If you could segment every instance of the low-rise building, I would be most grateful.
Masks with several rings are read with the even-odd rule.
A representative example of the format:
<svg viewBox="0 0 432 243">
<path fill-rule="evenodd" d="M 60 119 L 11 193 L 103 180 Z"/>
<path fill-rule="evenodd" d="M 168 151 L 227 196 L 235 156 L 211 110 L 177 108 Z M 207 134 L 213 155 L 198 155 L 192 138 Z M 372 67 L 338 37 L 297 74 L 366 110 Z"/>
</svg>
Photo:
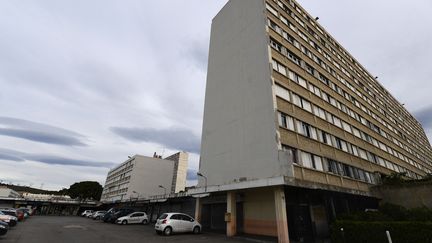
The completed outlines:
<svg viewBox="0 0 432 243">
<path fill-rule="evenodd" d="M 109 171 L 101 197 L 101 201 L 107 203 L 109 202 L 124 201 L 141 198 L 140 199 L 148 198 L 155 195 L 177 193 L 185 190 L 186 184 L 186 179 L 188 164 L 188 153 L 184 152 L 179 152 L 165 158 L 155 155 L 151 157 L 140 155 L 136 155 L 130 158 L 115 168 Z"/>
<path fill-rule="evenodd" d="M 21 194 L 20 194 L 17 192 L 9 188 L 5 187 L 0 187 L 0 197 L 15 198 L 21 198 Z"/>
<path fill-rule="evenodd" d="M 48 200 L 46 201 L 55 200 L 71 200 L 71 197 L 67 195 L 63 195 L 45 194 L 38 194 L 26 192 L 23 192 L 22 195 L 26 200 Z"/>
</svg>

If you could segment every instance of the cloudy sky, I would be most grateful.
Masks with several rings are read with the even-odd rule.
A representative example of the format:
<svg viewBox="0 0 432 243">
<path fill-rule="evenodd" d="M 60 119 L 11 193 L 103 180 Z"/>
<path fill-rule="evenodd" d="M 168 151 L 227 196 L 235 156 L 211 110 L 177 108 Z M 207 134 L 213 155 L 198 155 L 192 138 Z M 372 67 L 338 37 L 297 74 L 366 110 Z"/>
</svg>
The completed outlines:
<svg viewBox="0 0 432 243">
<path fill-rule="evenodd" d="M 126 0 L 61 1 L 51 0 L 27 1 L 0 1 L 0 180 L 49 189 L 60 189 L 80 180 L 96 180 L 103 184 L 107 171 L 133 154 L 151 155 L 155 152 L 167 156 L 179 150 L 190 151 L 189 184 L 194 184 L 198 166 L 209 38 L 211 20 L 227 1 L 223 0 L 160 0 L 156 1 Z M 301 0 L 301 4 L 314 16 L 319 16 L 321 24 L 372 73 L 379 77 L 379 81 L 412 112 L 420 119 L 427 129 L 428 135 L 432 137 L 432 101 L 430 97 L 432 70 L 431 17 L 432 4 L 429 0 L 401 1 L 383 0 L 379 1 Z"/>
</svg>

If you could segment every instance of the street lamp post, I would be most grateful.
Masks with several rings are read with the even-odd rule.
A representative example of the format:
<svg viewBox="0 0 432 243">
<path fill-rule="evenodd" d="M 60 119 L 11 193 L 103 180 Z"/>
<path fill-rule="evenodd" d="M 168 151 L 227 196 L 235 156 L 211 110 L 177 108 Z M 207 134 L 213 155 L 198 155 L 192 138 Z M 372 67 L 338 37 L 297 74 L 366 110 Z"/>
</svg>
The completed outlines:
<svg viewBox="0 0 432 243">
<path fill-rule="evenodd" d="M 166 188 L 164 186 L 160 185 L 159 184 L 159 188 L 163 188 L 164 190 L 164 197 L 166 194 Z"/>
<path fill-rule="evenodd" d="M 137 202 L 140 196 L 140 194 L 138 192 L 134 191 L 132 191 L 133 194 L 137 194 Z"/>
<path fill-rule="evenodd" d="M 203 173 L 197 172 L 197 176 L 203 177 L 205 180 L 205 192 L 207 192 L 207 177 L 202 174 Z"/>
</svg>

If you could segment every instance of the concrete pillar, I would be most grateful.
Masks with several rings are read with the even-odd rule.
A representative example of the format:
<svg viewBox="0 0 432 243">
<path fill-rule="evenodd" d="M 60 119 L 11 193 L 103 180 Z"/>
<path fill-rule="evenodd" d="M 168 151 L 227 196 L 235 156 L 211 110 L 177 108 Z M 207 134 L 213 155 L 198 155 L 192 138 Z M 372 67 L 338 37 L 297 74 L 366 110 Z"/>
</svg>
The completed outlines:
<svg viewBox="0 0 432 243">
<path fill-rule="evenodd" d="M 234 191 L 230 191 L 228 192 L 227 193 L 227 213 L 231 214 L 230 215 L 226 220 L 227 220 L 227 236 L 235 236 L 237 232 L 236 217 L 236 192 Z"/>
<path fill-rule="evenodd" d="M 289 243 L 288 226 L 288 222 L 286 209 L 286 205 L 284 188 L 282 187 L 278 187 L 274 189 L 275 208 L 276 214 L 276 218 L 278 237 L 278 242 L 281 243 Z"/>
<path fill-rule="evenodd" d="M 201 221 L 202 205 L 201 200 L 199 197 L 197 199 L 196 197 L 195 213 L 195 218 L 198 222 L 202 222 Z"/>
</svg>

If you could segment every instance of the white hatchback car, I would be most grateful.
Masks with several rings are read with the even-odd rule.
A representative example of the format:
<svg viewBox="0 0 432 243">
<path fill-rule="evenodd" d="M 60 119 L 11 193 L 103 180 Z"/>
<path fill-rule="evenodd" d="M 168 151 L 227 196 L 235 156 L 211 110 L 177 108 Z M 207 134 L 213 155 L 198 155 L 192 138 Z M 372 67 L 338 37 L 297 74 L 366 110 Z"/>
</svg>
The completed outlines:
<svg viewBox="0 0 432 243">
<path fill-rule="evenodd" d="M 158 219 L 155 225 L 155 229 L 158 234 L 170 235 L 174 233 L 192 232 L 196 234 L 200 233 L 202 228 L 201 224 L 196 221 L 195 219 L 188 215 L 181 213 L 163 213 Z"/>
<path fill-rule="evenodd" d="M 116 221 L 117 224 L 124 224 L 122 225 L 131 224 L 146 224 L 149 222 L 147 214 L 144 212 L 136 212 L 129 214 L 129 215 L 118 218 Z"/>
<path fill-rule="evenodd" d="M 88 217 L 92 215 L 94 211 L 92 210 L 86 210 L 80 215 L 83 217 Z"/>
</svg>

